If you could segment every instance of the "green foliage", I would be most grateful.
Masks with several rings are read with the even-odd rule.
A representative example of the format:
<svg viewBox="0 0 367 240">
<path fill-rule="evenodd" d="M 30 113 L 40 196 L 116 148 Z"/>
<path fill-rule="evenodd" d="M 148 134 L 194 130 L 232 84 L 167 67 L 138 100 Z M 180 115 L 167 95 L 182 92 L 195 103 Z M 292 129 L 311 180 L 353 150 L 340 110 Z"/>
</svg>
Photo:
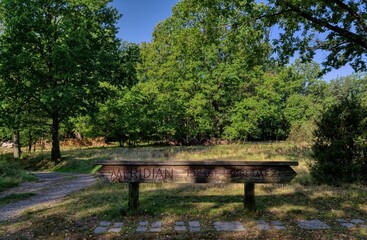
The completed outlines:
<svg viewBox="0 0 367 240">
<path fill-rule="evenodd" d="M 16 186 L 20 183 L 26 181 L 32 181 L 36 180 L 36 176 L 30 175 L 24 171 L 19 160 L 14 160 L 9 158 L 4 155 L 3 155 L 1 156 L 0 157 L 0 192 L 6 190 L 4 189 L 10 188 Z"/>
<path fill-rule="evenodd" d="M 289 126 L 302 117 L 306 120 L 315 112 L 309 109 L 316 105 L 312 99 L 316 94 L 313 88 L 321 84 L 318 79 L 319 67 L 314 64 L 296 64 L 290 69 L 277 67 L 272 71 L 267 70 L 271 65 L 269 58 L 271 50 L 268 40 L 268 30 L 262 21 L 253 21 L 253 16 L 262 11 L 262 5 L 237 1 L 228 2 L 218 0 L 209 4 L 205 2 L 197 4 L 187 0 L 181 2 L 174 8 L 172 16 L 161 23 L 155 29 L 153 42 L 142 46 L 142 63 L 139 67 L 141 93 L 152 100 L 156 111 L 150 109 L 145 111 L 153 114 L 149 117 L 151 122 L 147 124 L 149 131 L 157 126 L 166 130 L 156 134 L 161 137 L 172 138 L 183 144 L 194 143 L 202 139 L 227 137 L 233 139 L 285 139 L 289 131 Z M 298 106 L 289 96 L 298 94 L 307 98 L 309 104 L 303 104 L 303 99 L 298 101 L 304 105 Z M 305 111 L 311 111 L 306 115 L 299 116 Z M 239 20 L 246 24 L 238 25 Z M 290 99 L 287 106 L 285 102 Z"/>
<path fill-rule="evenodd" d="M 275 72 L 264 73 L 260 72 L 251 79 L 246 92 L 247 97 L 236 103 L 231 112 L 230 125 L 225 128 L 226 132 L 226 136 L 232 139 L 254 139 L 258 140 L 281 139 L 286 139 L 291 129 L 305 125 L 309 125 L 317 114 L 324 97 L 325 85 L 327 85 L 317 78 L 320 71 L 319 66 L 315 63 L 301 63 L 298 59 L 295 64 L 288 67 L 281 68 Z"/>
<path fill-rule="evenodd" d="M 323 63 L 327 70 L 331 70 L 331 67 L 339 68 L 350 63 L 356 71 L 361 70 L 367 70 L 366 60 L 365 62 L 367 46 L 367 27 L 366 23 L 367 17 L 365 13 L 367 6 L 366 1 L 350 1 L 296 0 L 271 0 L 267 2 L 268 11 L 260 17 L 265 21 L 269 21 L 269 24 L 275 26 L 282 31 L 275 43 L 283 59 L 289 59 L 298 49 L 305 58 L 311 59 L 315 54 L 317 50 L 321 50 L 328 54 Z"/>
<path fill-rule="evenodd" d="M 25 0 L 27 1 L 5 0 L 1 2 L 2 23 L 5 27 L 0 40 L 0 67 L 2 96 L 0 100 L 2 106 L 9 105 L 8 110 L 17 125 L 16 131 L 22 126 L 18 124 L 29 114 L 22 108 L 24 103 L 28 103 L 28 109 L 39 118 L 45 118 L 52 121 L 52 134 L 53 146 L 52 157 L 54 161 L 60 159 L 59 141 L 58 137 L 59 129 L 59 124 L 67 118 L 94 110 L 96 103 L 103 100 L 108 94 L 106 87 L 107 83 L 113 83 L 119 72 L 117 67 L 118 61 L 118 42 L 115 36 L 117 32 L 116 23 L 119 17 L 117 10 L 108 6 L 109 1 L 83 0 L 69 1 L 65 0 L 39 1 Z"/>
<path fill-rule="evenodd" d="M 321 182 L 332 184 L 339 184 L 343 182 L 367 182 L 365 170 L 367 166 L 366 156 L 367 146 L 366 136 L 367 128 L 367 109 L 362 107 L 360 99 L 353 93 L 351 93 L 332 105 L 322 114 L 320 119 L 316 122 L 315 139 L 313 146 L 313 157 L 316 161 L 312 168 L 312 174 L 315 179 Z"/>
</svg>

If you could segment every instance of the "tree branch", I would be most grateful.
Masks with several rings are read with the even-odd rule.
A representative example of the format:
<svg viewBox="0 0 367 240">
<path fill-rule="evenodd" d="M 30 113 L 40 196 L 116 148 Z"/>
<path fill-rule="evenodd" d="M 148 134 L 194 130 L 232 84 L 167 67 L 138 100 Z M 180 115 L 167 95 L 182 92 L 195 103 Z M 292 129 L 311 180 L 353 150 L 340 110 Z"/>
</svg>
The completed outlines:
<svg viewBox="0 0 367 240">
<path fill-rule="evenodd" d="M 346 11 L 351 15 L 362 25 L 365 32 L 367 32 L 367 25 L 363 18 L 355 11 L 350 6 L 346 5 L 343 1 L 339 0 L 334 0 L 335 3 L 342 9 Z"/>
<path fill-rule="evenodd" d="M 302 17 L 309 21 L 313 22 L 313 23 L 326 28 L 332 31 L 337 33 L 342 37 L 343 37 L 356 44 L 364 48 L 365 49 L 367 49 L 367 42 L 365 38 L 364 40 L 361 36 L 342 28 L 337 26 L 333 25 L 326 21 L 315 17 L 308 13 L 293 5 L 288 2 L 286 2 L 287 5 L 292 11 L 297 13 Z"/>
<path fill-rule="evenodd" d="M 282 11 L 270 14 L 265 14 L 255 18 L 257 20 L 270 17 L 274 17 L 288 13 L 293 12 L 292 10 L 285 10 L 283 11 Z"/>
</svg>

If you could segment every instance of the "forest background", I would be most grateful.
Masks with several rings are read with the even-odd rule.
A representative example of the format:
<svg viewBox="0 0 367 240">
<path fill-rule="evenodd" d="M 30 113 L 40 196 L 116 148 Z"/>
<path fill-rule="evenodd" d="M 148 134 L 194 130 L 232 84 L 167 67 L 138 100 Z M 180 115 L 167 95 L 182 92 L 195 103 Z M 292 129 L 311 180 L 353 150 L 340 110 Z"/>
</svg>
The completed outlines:
<svg viewBox="0 0 367 240">
<path fill-rule="evenodd" d="M 0 141 L 14 140 L 16 152 L 13 156 L 20 157 L 20 146 L 28 145 L 29 152 L 35 144 L 48 139 L 52 142 L 51 159 L 56 162 L 61 159 L 59 140 L 71 138 L 88 138 L 103 137 L 108 141 L 117 141 L 121 145 L 135 146 L 141 143 L 184 145 L 198 145 L 221 144 L 233 142 L 292 140 L 311 144 L 315 138 L 326 144 L 336 137 L 324 138 L 315 131 L 323 124 L 341 130 L 341 136 L 351 133 L 352 148 L 364 149 L 366 144 L 365 137 L 366 82 L 365 69 L 365 17 L 361 12 L 367 5 L 363 3 L 354 3 L 348 6 L 339 1 L 334 3 L 289 1 L 269 1 L 267 5 L 253 1 L 204 1 L 199 3 L 189 0 L 181 1 L 173 8 L 172 15 L 157 25 L 151 42 L 138 44 L 121 41 L 116 38 L 117 29 L 116 23 L 121 15 L 105 0 L 96 5 L 94 1 L 64 1 L 51 5 L 46 1 L 39 2 L 25 1 L 24 6 L 19 6 L 8 0 L 1 3 L 3 30 L 1 38 L 0 123 Z M 326 82 L 320 77 L 332 67 L 339 68 L 349 63 L 356 70 L 355 74 Z M 350 101 L 358 112 L 357 120 L 352 129 L 342 130 L 350 125 L 343 116 L 350 116 Z M 322 66 L 312 60 L 317 50 L 326 50 L 329 54 Z M 279 38 L 272 39 L 270 32 L 274 26 L 280 30 Z M 326 115 L 336 106 L 341 106 L 341 111 Z M 295 55 L 300 56 L 293 64 L 289 64 L 289 59 Z M 355 155 L 356 150 L 349 154 Z"/>
</svg>

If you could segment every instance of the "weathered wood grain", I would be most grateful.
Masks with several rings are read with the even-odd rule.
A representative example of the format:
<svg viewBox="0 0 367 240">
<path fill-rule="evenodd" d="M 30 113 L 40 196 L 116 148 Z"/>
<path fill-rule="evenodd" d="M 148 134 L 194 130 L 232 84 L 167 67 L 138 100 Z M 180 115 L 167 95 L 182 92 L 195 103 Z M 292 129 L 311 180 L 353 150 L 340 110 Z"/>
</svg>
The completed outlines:
<svg viewBox="0 0 367 240">
<path fill-rule="evenodd" d="M 271 183 L 285 183 L 289 182 L 296 176 L 296 172 L 290 167 L 299 164 L 296 162 L 288 162 L 240 161 L 215 161 L 175 162 L 133 161 L 116 161 L 112 162 L 99 162 L 102 166 L 98 173 L 100 178 L 106 182 L 112 182 L 127 183 L 131 182 L 146 183 L 159 183 L 163 182 L 180 183 Z"/>
<path fill-rule="evenodd" d="M 159 183 L 163 182 L 178 183 L 244 183 L 245 187 L 244 192 L 244 208 L 254 212 L 256 208 L 255 201 L 255 183 L 285 183 L 290 182 L 297 174 L 290 166 L 297 166 L 298 162 L 278 161 L 168 161 L 143 161 L 139 160 L 135 161 L 106 161 L 96 163 L 102 165 L 98 172 L 99 177 L 105 182 L 122 183 L 129 183 L 129 199 L 128 203 L 129 209 L 137 209 L 139 206 L 139 183 Z"/>
</svg>

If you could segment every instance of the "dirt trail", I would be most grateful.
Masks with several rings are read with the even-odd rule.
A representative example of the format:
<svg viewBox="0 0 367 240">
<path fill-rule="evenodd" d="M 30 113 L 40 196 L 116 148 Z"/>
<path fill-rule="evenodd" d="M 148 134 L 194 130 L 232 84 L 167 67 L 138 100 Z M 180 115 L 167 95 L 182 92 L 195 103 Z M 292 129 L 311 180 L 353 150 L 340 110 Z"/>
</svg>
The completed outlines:
<svg viewBox="0 0 367 240">
<path fill-rule="evenodd" d="M 85 188 L 95 183 L 96 179 L 93 175 L 83 174 L 57 173 L 40 173 L 34 173 L 41 181 L 23 183 L 18 187 L 11 189 L 0 194 L 0 198 L 13 194 L 20 193 L 32 193 L 37 194 L 28 199 L 4 205 L 0 207 L 0 221 L 5 221 L 14 219 L 20 216 L 21 213 L 29 209 L 40 208 L 44 206 L 50 206 L 58 202 L 62 201 L 65 196 L 71 193 Z"/>
</svg>

